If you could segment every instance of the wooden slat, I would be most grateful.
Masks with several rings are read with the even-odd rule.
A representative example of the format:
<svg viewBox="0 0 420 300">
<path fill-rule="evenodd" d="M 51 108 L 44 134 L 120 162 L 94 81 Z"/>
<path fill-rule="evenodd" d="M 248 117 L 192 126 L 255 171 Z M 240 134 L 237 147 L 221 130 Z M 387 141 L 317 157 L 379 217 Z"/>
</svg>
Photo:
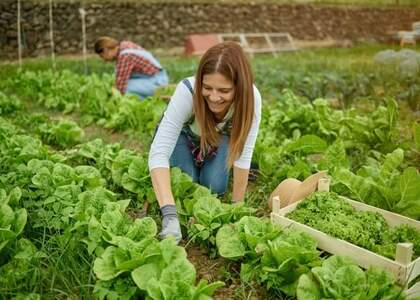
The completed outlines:
<svg viewBox="0 0 420 300">
<path fill-rule="evenodd" d="M 418 299 L 420 296 L 420 282 L 418 282 L 415 284 L 410 288 L 404 292 L 404 294 L 407 298 L 408 299 Z"/>
<path fill-rule="evenodd" d="M 411 282 L 414 279 L 419 275 L 420 275 L 420 257 L 419 257 L 411 263 L 408 268 L 407 273 L 407 282 Z"/>
<path fill-rule="evenodd" d="M 293 51 L 297 50 L 297 49 L 290 34 L 288 33 L 220 33 L 216 35 L 218 36 L 219 40 L 223 40 L 227 39 L 232 38 L 238 39 L 241 44 L 246 52 L 252 55 L 256 53 L 272 53 L 276 56 L 276 52 L 287 51 Z M 247 39 L 249 38 L 259 38 L 264 39 L 265 43 L 264 48 L 257 48 L 251 47 Z M 277 45 L 277 43 L 274 43 L 272 38 L 284 38 L 284 45 Z"/>
<path fill-rule="evenodd" d="M 284 216 L 289 213 L 295 210 L 297 206 L 303 200 L 299 200 L 299 201 L 293 203 L 280 209 L 278 212 L 278 215 L 283 216 Z"/>
<path fill-rule="evenodd" d="M 260 49 L 247 48 L 247 52 L 258 53 L 267 53 L 272 52 L 274 51 L 270 48 L 258 48 Z M 281 51 L 292 51 L 297 50 L 291 47 L 283 47 L 282 46 Z M 276 51 L 279 49 L 275 49 Z"/>
<path fill-rule="evenodd" d="M 273 44 L 269 35 L 270 34 L 264 34 L 265 39 L 271 50 L 274 57 L 277 57 L 276 49 Z"/>
<path fill-rule="evenodd" d="M 294 49 L 296 50 L 297 48 L 294 42 L 294 41 L 289 33 L 285 34 L 287 35 L 287 38 L 291 44 Z"/>
</svg>

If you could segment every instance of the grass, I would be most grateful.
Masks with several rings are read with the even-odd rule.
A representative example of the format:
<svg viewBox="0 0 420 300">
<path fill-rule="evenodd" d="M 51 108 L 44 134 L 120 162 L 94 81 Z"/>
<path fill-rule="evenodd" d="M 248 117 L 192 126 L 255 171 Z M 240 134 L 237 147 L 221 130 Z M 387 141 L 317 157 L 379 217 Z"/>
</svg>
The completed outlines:
<svg viewBox="0 0 420 300">
<path fill-rule="evenodd" d="M 336 70 L 372 71 L 378 68 L 373 62 L 373 56 L 378 52 L 387 49 L 399 50 L 400 46 L 380 44 L 362 44 L 349 48 L 326 48 L 304 49 L 294 52 L 290 52 L 280 53 L 276 58 L 269 54 L 264 54 L 258 55 L 251 59 L 254 66 L 254 70 L 258 72 L 258 68 L 277 67 L 288 70 L 304 69 L 308 71 Z M 62 70 L 67 69 L 80 74 L 86 73 L 112 73 L 114 70 L 114 64 L 110 63 L 103 63 L 96 55 L 89 55 L 86 70 L 81 56 L 57 56 L 56 63 L 57 70 Z M 193 75 L 198 62 L 198 57 L 168 56 L 162 56 L 158 58 L 168 71 L 171 78 L 171 82 L 175 83 L 184 77 Z M 35 71 L 51 69 L 52 65 L 50 57 L 41 57 L 37 58 L 28 58 L 23 60 L 23 69 Z M 17 61 L 11 62 L 0 62 L 0 75 L 5 76 L 16 71 L 17 67 Z M 420 52 L 420 45 L 411 48 Z"/>
</svg>

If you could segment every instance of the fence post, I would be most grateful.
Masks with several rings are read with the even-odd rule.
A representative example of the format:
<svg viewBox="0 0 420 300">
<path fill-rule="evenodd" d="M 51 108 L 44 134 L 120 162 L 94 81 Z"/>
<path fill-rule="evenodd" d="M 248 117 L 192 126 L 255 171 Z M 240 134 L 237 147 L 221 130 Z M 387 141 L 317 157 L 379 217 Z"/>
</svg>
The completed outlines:
<svg viewBox="0 0 420 300">
<path fill-rule="evenodd" d="M 86 39 L 86 20 L 85 22 L 86 16 L 86 12 L 83 4 L 83 7 L 79 8 L 79 12 L 81 16 L 82 24 L 82 48 L 83 53 L 84 69 L 86 75 L 87 73 L 87 58 Z"/>
<path fill-rule="evenodd" d="M 56 70 L 55 53 L 55 49 L 53 33 L 53 0 L 49 0 L 49 10 L 50 36 L 51 54 L 52 64 L 54 71 Z"/>
<path fill-rule="evenodd" d="M 20 0 L 17 0 L 17 30 L 18 48 L 18 53 L 19 69 L 23 68 L 22 67 L 22 52 L 21 33 L 21 4 Z"/>
</svg>

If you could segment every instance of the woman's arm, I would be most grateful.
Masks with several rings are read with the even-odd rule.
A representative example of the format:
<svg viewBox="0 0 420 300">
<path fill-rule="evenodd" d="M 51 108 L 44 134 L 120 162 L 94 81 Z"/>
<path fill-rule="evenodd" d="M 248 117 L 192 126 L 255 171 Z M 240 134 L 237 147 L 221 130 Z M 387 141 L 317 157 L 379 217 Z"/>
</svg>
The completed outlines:
<svg viewBox="0 0 420 300">
<path fill-rule="evenodd" d="M 170 179 L 170 165 L 169 160 L 181 131 L 183 125 L 190 116 L 192 109 L 192 95 L 184 84 L 180 83 L 177 87 L 166 110 L 158 128 L 150 149 L 148 162 L 154 191 L 160 207 L 167 204 L 174 204 L 174 198 L 171 190 Z"/>
<path fill-rule="evenodd" d="M 261 116 L 261 96 L 258 90 L 254 87 L 255 112 L 255 116 L 253 120 L 252 125 L 242 152 L 241 156 L 234 162 L 233 171 L 233 184 L 232 201 L 234 202 L 243 201 L 245 194 L 247 186 L 250 166 L 251 164 L 251 160 L 257 137 Z"/>
<path fill-rule="evenodd" d="M 249 169 L 244 169 L 237 167 L 233 167 L 233 183 L 232 202 L 235 202 L 234 203 L 243 201 L 244 199 L 248 181 Z"/>
<path fill-rule="evenodd" d="M 250 169 L 251 161 L 256 141 L 259 129 L 260 122 L 261 118 L 261 102 L 262 104 L 261 96 L 258 90 L 254 86 L 254 104 L 255 112 L 251 127 L 248 134 L 244 147 L 240 156 L 234 163 L 234 167 L 237 167 L 243 169 Z"/>
<path fill-rule="evenodd" d="M 151 171 L 151 177 L 154 191 L 160 207 L 169 204 L 175 204 L 173 195 L 171 190 L 170 177 L 170 172 L 168 168 L 156 168 Z"/>
</svg>

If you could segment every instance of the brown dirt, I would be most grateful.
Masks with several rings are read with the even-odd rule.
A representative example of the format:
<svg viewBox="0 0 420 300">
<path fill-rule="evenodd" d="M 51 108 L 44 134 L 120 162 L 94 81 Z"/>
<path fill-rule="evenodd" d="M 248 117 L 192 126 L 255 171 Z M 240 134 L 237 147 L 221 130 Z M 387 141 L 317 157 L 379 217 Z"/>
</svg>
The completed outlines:
<svg viewBox="0 0 420 300">
<path fill-rule="evenodd" d="M 120 143 L 123 147 L 127 149 L 139 151 L 139 152 L 147 150 L 144 145 L 140 141 L 140 139 L 136 139 L 134 135 L 130 135 L 125 133 L 113 131 L 99 126 L 95 124 L 93 124 L 84 128 L 85 136 L 85 140 L 89 141 L 97 138 L 101 138 L 104 142 L 109 144 L 116 143 Z"/>
<path fill-rule="evenodd" d="M 85 134 L 84 141 L 89 141 L 98 138 L 102 139 L 106 143 L 111 144 L 116 143 L 120 143 L 124 148 L 141 152 L 144 151 L 149 151 L 145 147 L 140 141 L 140 138 L 136 138 L 136 134 L 128 134 L 123 132 L 119 132 L 104 128 L 95 124 L 92 124 L 88 126 L 83 128 Z M 54 110 L 50 110 L 37 103 L 29 101 L 25 101 L 26 109 L 32 114 L 41 113 L 49 115 L 51 119 L 55 120 L 64 119 L 72 120 L 78 124 L 82 127 L 80 124 L 80 116 L 76 113 L 72 113 L 66 114 L 62 112 Z"/>
<path fill-rule="evenodd" d="M 220 257 L 210 260 L 208 250 L 202 247 L 195 245 L 186 247 L 186 249 L 189 261 L 195 266 L 197 273 L 197 280 L 205 279 L 209 282 L 220 281 L 224 282 L 225 286 L 217 290 L 213 297 L 216 300 L 237 300 L 241 299 L 254 300 L 262 300 L 268 298 L 264 290 L 260 287 L 256 288 L 242 284 L 239 277 L 239 272 L 240 268 L 239 264 L 228 261 Z"/>
</svg>

